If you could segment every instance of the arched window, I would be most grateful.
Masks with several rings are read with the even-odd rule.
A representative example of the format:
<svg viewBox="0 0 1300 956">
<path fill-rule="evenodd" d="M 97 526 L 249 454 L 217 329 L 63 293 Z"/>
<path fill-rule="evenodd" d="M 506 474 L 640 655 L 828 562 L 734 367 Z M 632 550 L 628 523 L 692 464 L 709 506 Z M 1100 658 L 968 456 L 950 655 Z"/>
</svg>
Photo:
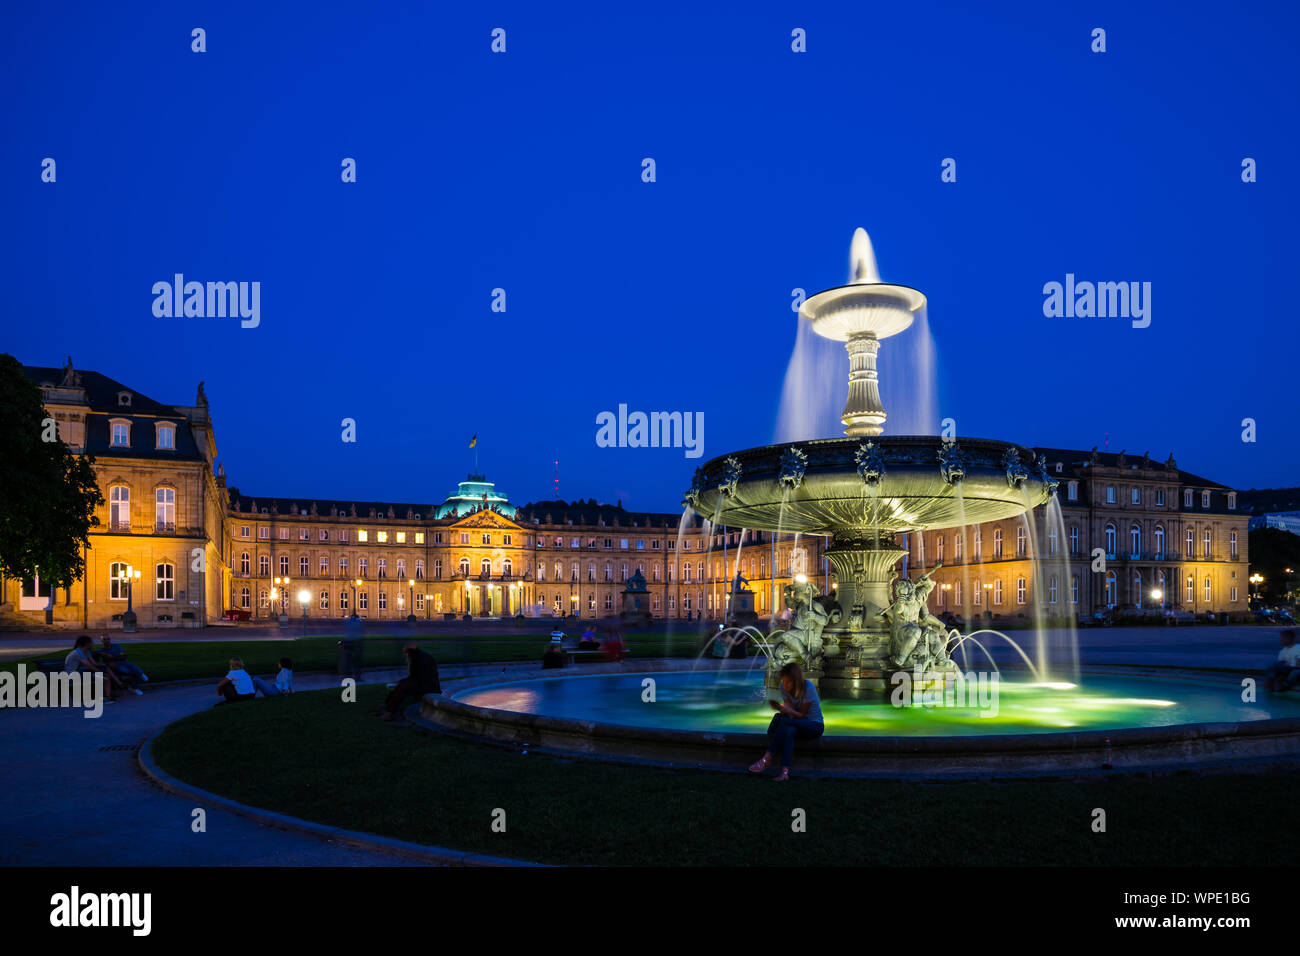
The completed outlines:
<svg viewBox="0 0 1300 956">
<path fill-rule="evenodd" d="M 463 576 L 468 577 L 469 573 L 469 559 L 463 556 L 458 563 L 459 573 Z M 539 580 L 544 580 L 544 565 L 539 563 Z"/>
<path fill-rule="evenodd" d="M 130 489 L 124 485 L 115 485 L 110 488 L 110 530 L 120 530 L 124 531 L 130 529 Z"/>
<path fill-rule="evenodd" d="M 503 561 L 502 568 L 503 576 L 507 577 L 511 577 L 513 573 L 512 559 L 506 557 Z"/>
<path fill-rule="evenodd" d="M 485 578 L 490 577 L 491 571 L 491 564 L 490 559 L 485 558 L 481 560 L 480 569 L 481 576 Z"/>
<path fill-rule="evenodd" d="M 156 489 L 155 522 L 157 530 L 175 530 L 175 489 L 166 487 Z"/>
<path fill-rule="evenodd" d="M 1233 560 L 1238 558 L 1238 536 L 1236 530 L 1229 533 L 1230 549 L 1230 556 Z"/>
<path fill-rule="evenodd" d="M 1104 588 L 1104 603 L 1108 606 L 1114 607 L 1117 602 L 1117 581 L 1115 573 L 1109 570 L 1106 574 Z"/>
<path fill-rule="evenodd" d="M 1165 541 L 1165 533 L 1162 525 L 1157 525 L 1154 530 L 1155 556 L 1158 561 L 1164 559 Z"/>
<path fill-rule="evenodd" d="M 1027 552 L 1027 533 L 1025 527 L 1021 526 L 1017 528 L 1016 542 L 1016 552 L 1018 557 L 1025 557 Z"/>
<path fill-rule="evenodd" d="M 1130 555 L 1134 558 L 1138 557 L 1141 552 L 1141 531 L 1139 526 L 1135 524 L 1130 529 Z"/>
<path fill-rule="evenodd" d="M 994 529 L 994 535 L 993 539 L 994 543 L 993 553 L 994 559 L 1001 559 L 1003 554 L 1003 533 L 1001 528 Z"/>
<path fill-rule="evenodd" d="M 1194 578 L 1192 574 L 1187 574 L 1185 585 L 1186 601 L 1189 605 L 1195 602 L 1195 591 Z"/>
<path fill-rule="evenodd" d="M 1114 524 L 1107 524 L 1104 530 L 1105 546 L 1106 554 L 1113 557 L 1116 553 L 1116 530 Z"/>
<path fill-rule="evenodd" d="M 270 559 L 268 555 L 263 554 L 259 556 L 259 576 L 267 576 L 270 572 Z"/>
<path fill-rule="evenodd" d="M 247 576 L 250 572 L 250 553 L 246 552 L 241 552 L 240 561 L 240 573 Z"/>
<path fill-rule="evenodd" d="M 113 562 L 110 566 L 110 599 L 126 601 L 127 597 L 127 585 L 124 577 L 127 573 L 128 565 L 124 562 Z"/>
<path fill-rule="evenodd" d="M 1187 529 L 1185 537 L 1186 553 L 1184 557 L 1191 559 L 1195 554 L 1195 534 L 1193 529 Z"/>
</svg>

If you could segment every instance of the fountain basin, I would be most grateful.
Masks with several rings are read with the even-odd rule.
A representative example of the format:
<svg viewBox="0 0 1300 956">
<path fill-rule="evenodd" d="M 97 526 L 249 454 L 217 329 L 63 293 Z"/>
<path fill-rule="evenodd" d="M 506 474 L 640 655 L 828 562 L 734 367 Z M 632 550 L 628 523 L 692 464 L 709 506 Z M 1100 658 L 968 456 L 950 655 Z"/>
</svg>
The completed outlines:
<svg viewBox="0 0 1300 956">
<path fill-rule="evenodd" d="M 962 438 L 958 444 L 964 475 L 954 482 L 943 477 L 940 455 L 946 444 L 939 436 L 875 436 L 869 439 L 843 438 L 797 442 L 753 448 L 713 459 L 699 468 L 685 500 L 700 517 L 734 528 L 825 534 L 869 528 L 889 536 L 899 532 L 952 527 L 1014 517 L 1048 500 L 1051 486 L 1047 477 L 1036 473 L 1030 448 L 996 440 Z M 1005 462 L 1008 452 L 1014 453 L 1025 471 L 1013 485 Z M 881 473 L 873 480 L 862 477 L 862 471 Z"/>
<path fill-rule="evenodd" d="M 1037 729 L 1010 733 L 993 721 L 973 733 L 953 733 L 949 714 L 875 704 L 826 702 L 827 734 L 818 741 L 800 742 L 796 756 L 800 771 L 869 775 L 1048 775 L 1097 770 L 1109 759 L 1116 770 L 1209 768 L 1235 759 L 1292 758 L 1300 754 L 1300 700 L 1266 698 L 1258 705 L 1240 703 L 1240 685 L 1231 679 L 1176 680 L 1111 676 L 1088 679 L 1080 698 L 1093 701 L 1103 713 L 1085 726 L 1062 729 L 1043 715 Z M 648 670 L 503 682 L 489 677 L 457 690 L 451 698 L 431 694 L 422 700 L 421 721 L 449 732 L 562 753 L 666 765 L 742 771 L 765 746 L 769 713 L 758 696 L 696 709 L 679 705 L 692 699 L 690 687 L 705 694 L 761 691 L 761 677 L 742 665 L 720 671 Z M 658 701 L 648 704 L 640 699 L 646 677 L 656 679 Z M 1020 706 L 1012 722 L 1022 728 L 1027 717 Z M 882 732 L 865 732 L 874 718 L 881 721 Z M 1046 693 L 1037 702 L 1049 708 L 1053 697 Z M 1132 725 L 1138 718 L 1153 721 L 1144 726 Z M 906 724 L 911 733 L 894 732 Z"/>
</svg>

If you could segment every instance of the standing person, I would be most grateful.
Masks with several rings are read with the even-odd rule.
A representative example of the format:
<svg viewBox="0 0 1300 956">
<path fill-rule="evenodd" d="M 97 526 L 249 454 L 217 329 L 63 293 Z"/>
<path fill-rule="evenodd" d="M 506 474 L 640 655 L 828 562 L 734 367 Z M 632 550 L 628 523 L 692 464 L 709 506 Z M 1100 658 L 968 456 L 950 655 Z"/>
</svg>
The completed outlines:
<svg viewBox="0 0 1300 956">
<path fill-rule="evenodd" d="M 101 639 L 101 647 L 96 653 L 96 657 L 122 679 L 123 684 L 130 689 L 137 695 L 143 695 L 137 685 L 148 681 L 147 677 L 139 667 L 127 660 L 126 650 L 120 645 L 115 645 L 107 634 L 102 634 Z"/>
<path fill-rule="evenodd" d="M 287 657 L 281 657 L 278 661 L 278 672 L 273 683 L 269 683 L 261 678 L 253 676 L 254 687 L 266 697 L 289 695 L 293 693 L 293 679 L 292 660 Z"/>
<path fill-rule="evenodd" d="M 393 722 L 397 719 L 407 698 L 414 696 L 418 698 L 426 694 L 442 692 L 436 660 L 425 651 L 420 650 L 416 642 L 412 641 L 405 644 L 404 651 L 408 667 L 408 676 L 398 681 L 386 699 L 383 709 L 380 714 L 381 719 L 387 722 Z"/>
<path fill-rule="evenodd" d="M 1280 633 L 1281 647 L 1276 661 L 1269 667 L 1266 689 L 1272 691 L 1284 691 L 1300 686 L 1300 646 L 1296 642 L 1296 631 L 1287 628 Z"/>
<path fill-rule="evenodd" d="M 768 768 L 775 756 L 780 756 L 780 772 L 774 779 L 778 782 L 788 781 L 795 739 L 816 739 L 824 733 L 824 723 L 818 693 L 811 681 L 806 680 L 799 664 L 790 661 L 780 669 L 781 702 L 769 701 L 771 707 L 779 712 L 773 717 L 768 729 L 769 742 L 768 749 L 761 759 L 748 768 L 751 773 L 761 773 Z"/>
<path fill-rule="evenodd" d="M 253 699 L 255 695 L 255 689 L 251 675 L 245 669 L 241 658 L 230 658 L 228 672 L 217 686 L 217 692 L 222 695 L 224 699 L 217 702 L 217 706 L 226 703 L 230 703 Z"/>
<path fill-rule="evenodd" d="M 124 685 L 111 668 L 96 661 L 92 652 L 93 640 L 89 635 L 82 635 L 76 639 L 73 651 L 65 657 L 64 673 L 73 674 L 87 672 L 93 673 L 98 672 L 105 674 L 105 685 L 108 691 L 107 702 L 114 702 Z"/>
</svg>

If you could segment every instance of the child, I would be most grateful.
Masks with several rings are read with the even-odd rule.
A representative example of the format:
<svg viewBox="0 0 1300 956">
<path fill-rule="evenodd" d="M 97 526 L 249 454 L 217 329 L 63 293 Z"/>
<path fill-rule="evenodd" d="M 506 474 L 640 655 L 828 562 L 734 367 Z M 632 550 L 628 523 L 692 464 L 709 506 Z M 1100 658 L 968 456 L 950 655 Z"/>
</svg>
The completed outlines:
<svg viewBox="0 0 1300 956">
<path fill-rule="evenodd" d="M 236 657 L 229 660 L 229 671 L 217 686 L 217 692 L 223 696 L 223 700 L 217 702 L 217 706 L 226 703 L 253 699 L 256 693 L 252 678 L 244 668 L 242 659 Z"/>
<path fill-rule="evenodd" d="M 253 682 L 257 690 L 261 691 L 264 697 L 269 697 L 293 694 L 293 681 L 292 660 L 287 657 L 281 657 L 278 662 L 279 669 L 273 685 L 258 677 L 253 677 Z"/>
</svg>

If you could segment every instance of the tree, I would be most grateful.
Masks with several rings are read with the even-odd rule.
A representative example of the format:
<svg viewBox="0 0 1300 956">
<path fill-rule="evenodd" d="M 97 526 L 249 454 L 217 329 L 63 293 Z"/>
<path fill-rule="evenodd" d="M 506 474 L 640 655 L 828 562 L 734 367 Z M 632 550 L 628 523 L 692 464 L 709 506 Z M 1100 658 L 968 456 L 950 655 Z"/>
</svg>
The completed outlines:
<svg viewBox="0 0 1300 956">
<path fill-rule="evenodd" d="M 92 456 L 75 456 L 58 437 L 55 425 L 45 410 L 41 389 L 24 374 L 21 364 L 11 355 L 0 354 L 0 485 L 0 571 L 6 576 L 30 580 L 38 571 L 43 585 L 66 588 L 83 576 L 85 570 L 84 547 L 88 545 L 89 529 L 99 523 L 93 512 L 104 500 L 95 480 Z"/>
<path fill-rule="evenodd" d="M 1287 590 L 1300 580 L 1300 536 L 1279 528 L 1266 527 L 1250 530 L 1248 536 L 1251 573 L 1259 573 L 1265 578 L 1260 587 L 1261 598 L 1267 603 L 1276 603 L 1287 599 Z M 1288 568 L 1292 569 L 1291 575 L 1286 574 Z"/>
</svg>

